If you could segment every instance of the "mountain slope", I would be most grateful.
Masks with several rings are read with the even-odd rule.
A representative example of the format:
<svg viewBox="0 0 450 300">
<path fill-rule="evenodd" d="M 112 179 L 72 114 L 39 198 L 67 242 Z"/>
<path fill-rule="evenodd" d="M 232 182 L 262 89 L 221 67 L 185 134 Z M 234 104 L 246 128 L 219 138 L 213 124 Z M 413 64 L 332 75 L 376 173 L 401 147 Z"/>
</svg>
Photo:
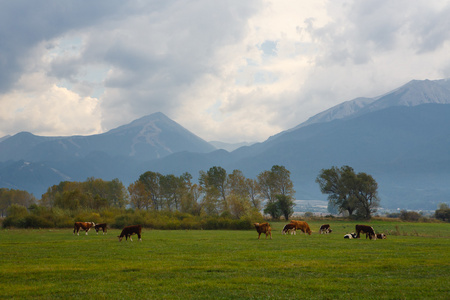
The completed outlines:
<svg viewBox="0 0 450 300">
<path fill-rule="evenodd" d="M 293 128 L 274 136 L 278 136 L 288 132 L 294 131 L 302 127 L 316 123 L 321 123 L 328 122 L 339 119 L 345 119 L 355 117 L 386 108 L 394 106 L 413 106 L 430 103 L 443 104 L 450 104 L 450 79 L 432 80 L 413 80 L 398 88 L 381 96 L 370 98 L 361 97 L 341 103 L 314 116 Z"/>
<path fill-rule="evenodd" d="M 16 160 L 39 161 L 62 161 L 82 158 L 93 152 L 104 152 L 111 156 L 121 156 L 143 161 L 159 158 L 181 151 L 188 151 L 204 153 L 216 150 L 213 146 L 190 132 L 161 113 L 156 113 L 134 121 L 129 124 L 119 127 L 103 134 L 87 136 L 55 137 L 40 137 L 25 132 L 14 135 L 0 143 L 0 161 Z"/>
</svg>

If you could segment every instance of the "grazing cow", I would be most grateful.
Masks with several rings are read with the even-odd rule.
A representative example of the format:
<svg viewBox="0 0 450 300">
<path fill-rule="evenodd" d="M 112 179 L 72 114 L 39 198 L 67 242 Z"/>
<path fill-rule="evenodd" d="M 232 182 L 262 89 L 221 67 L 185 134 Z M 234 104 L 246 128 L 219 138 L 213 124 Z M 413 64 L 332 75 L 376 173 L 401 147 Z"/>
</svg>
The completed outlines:
<svg viewBox="0 0 450 300">
<path fill-rule="evenodd" d="M 74 225 L 74 229 L 73 234 L 77 233 L 78 236 L 79 234 L 80 229 L 81 229 L 85 230 L 86 234 L 87 235 L 88 235 L 88 231 L 93 227 L 95 226 L 95 223 L 93 222 L 75 222 Z"/>
<path fill-rule="evenodd" d="M 356 225 L 355 227 L 357 235 L 357 238 L 360 238 L 360 233 L 365 233 L 366 235 L 366 240 L 368 236 L 370 240 L 375 239 L 376 241 L 377 237 L 374 231 L 373 227 L 366 225 Z"/>
<path fill-rule="evenodd" d="M 291 220 L 291 224 L 294 224 L 296 228 L 296 229 L 300 229 L 302 232 L 306 234 L 307 232 L 310 236 L 311 234 L 311 230 L 307 222 L 301 221 Z"/>
<path fill-rule="evenodd" d="M 357 235 L 354 233 L 350 233 L 345 235 L 344 234 L 344 239 L 352 239 L 356 238 Z"/>
<path fill-rule="evenodd" d="M 282 231 L 282 234 L 285 234 L 290 233 L 294 235 L 296 235 L 296 228 L 295 224 L 290 223 L 285 225 Z"/>
<path fill-rule="evenodd" d="M 269 223 L 254 223 L 254 225 L 259 235 L 258 234 L 258 239 L 260 239 L 260 235 L 263 233 L 266 234 L 266 240 L 269 235 L 270 235 L 270 239 L 272 239 L 271 228 Z"/>
<path fill-rule="evenodd" d="M 94 226 L 97 233 L 97 235 L 100 229 L 103 231 L 103 234 L 107 233 L 107 224 L 105 223 L 100 223 L 102 224 L 97 224 Z"/>
<path fill-rule="evenodd" d="M 327 234 L 332 232 L 332 229 L 331 229 L 329 224 L 325 224 L 321 226 L 319 231 L 321 235 L 322 234 Z"/>
<path fill-rule="evenodd" d="M 386 239 L 386 235 L 383 233 L 378 233 L 380 234 L 376 234 L 377 239 Z"/>
<path fill-rule="evenodd" d="M 129 236 L 130 240 L 131 242 L 132 240 L 131 236 L 134 234 L 137 234 L 138 236 L 139 241 L 142 241 L 141 236 L 141 229 L 142 231 L 141 225 L 129 225 L 131 226 L 124 227 L 121 233 L 118 237 L 120 243 L 124 236 L 126 237 L 126 241 L 127 241 Z"/>
</svg>

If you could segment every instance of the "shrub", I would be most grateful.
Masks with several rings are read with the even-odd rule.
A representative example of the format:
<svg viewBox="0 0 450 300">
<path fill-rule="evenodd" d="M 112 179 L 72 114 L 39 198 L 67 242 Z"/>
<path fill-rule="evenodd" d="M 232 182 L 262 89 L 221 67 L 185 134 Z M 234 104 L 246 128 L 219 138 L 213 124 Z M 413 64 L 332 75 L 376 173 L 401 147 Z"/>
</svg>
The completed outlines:
<svg viewBox="0 0 450 300">
<path fill-rule="evenodd" d="M 422 216 L 418 213 L 413 211 L 409 211 L 403 210 L 400 213 L 400 219 L 404 221 L 419 221 L 419 220 Z"/>
<path fill-rule="evenodd" d="M 22 228 L 50 228 L 54 227 L 54 223 L 50 221 L 51 220 L 39 216 L 33 215 L 29 215 L 24 218 L 22 222 Z"/>
</svg>

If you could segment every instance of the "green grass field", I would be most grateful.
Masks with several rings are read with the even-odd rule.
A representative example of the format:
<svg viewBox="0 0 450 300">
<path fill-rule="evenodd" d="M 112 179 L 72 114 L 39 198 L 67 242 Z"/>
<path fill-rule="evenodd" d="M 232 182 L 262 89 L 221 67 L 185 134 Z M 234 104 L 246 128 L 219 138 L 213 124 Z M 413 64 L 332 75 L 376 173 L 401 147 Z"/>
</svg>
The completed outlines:
<svg viewBox="0 0 450 300">
<path fill-rule="evenodd" d="M 280 234 L 284 223 L 273 223 L 273 240 L 257 239 L 257 231 L 167 231 L 143 229 L 143 241 L 138 243 L 136 235 L 132 242 L 118 241 L 119 230 L 109 230 L 107 235 L 97 235 L 91 230 L 88 235 L 73 236 L 71 229 L 61 230 L 0 230 L 0 298 L 89 299 L 307 299 L 450 299 L 450 223 L 411 223 L 376 221 L 369 222 L 377 232 L 389 233 L 386 240 L 370 241 L 364 237 L 358 240 L 343 240 L 344 233 L 353 232 L 356 222 L 342 221 L 329 221 L 334 231 L 328 235 L 318 235 L 318 229 L 324 221 L 311 221 L 312 235 L 285 236 Z"/>
</svg>

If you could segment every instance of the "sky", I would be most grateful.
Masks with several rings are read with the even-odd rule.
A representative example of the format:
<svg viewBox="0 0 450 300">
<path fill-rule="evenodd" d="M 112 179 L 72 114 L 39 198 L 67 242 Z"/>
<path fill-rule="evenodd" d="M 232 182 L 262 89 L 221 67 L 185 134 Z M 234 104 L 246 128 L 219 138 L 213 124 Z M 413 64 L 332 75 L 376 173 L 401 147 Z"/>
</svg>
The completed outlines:
<svg viewBox="0 0 450 300">
<path fill-rule="evenodd" d="M 318 0 L 159 0 L 137 1 L 108 0 L 90 1 L 32 0 L 0 0 L 0 137 L 26 131 L 43 136 L 91 135 L 105 132 L 152 113 L 161 112 L 206 141 L 239 142 L 261 142 L 273 135 L 296 126 L 314 115 L 338 104 L 359 97 L 377 97 L 413 80 L 450 78 L 450 0 L 368 0 L 364 1 Z"/>
</svg>

